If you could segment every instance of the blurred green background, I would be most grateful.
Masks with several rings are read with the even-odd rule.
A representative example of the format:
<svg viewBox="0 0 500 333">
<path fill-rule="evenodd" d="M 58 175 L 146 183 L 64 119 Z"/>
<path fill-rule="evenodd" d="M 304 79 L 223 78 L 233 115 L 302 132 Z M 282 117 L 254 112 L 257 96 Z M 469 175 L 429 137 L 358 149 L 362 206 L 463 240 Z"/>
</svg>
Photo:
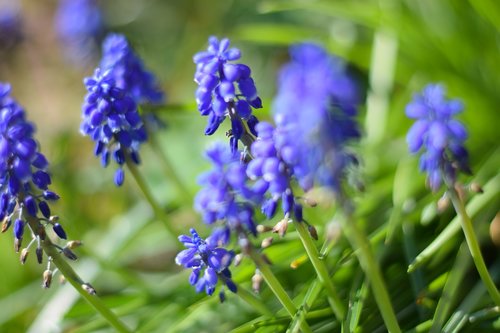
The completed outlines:
<svg viewBox="0 0 500 333">
<path fill-rule="evenodd" d="M 197 192 L 196 177 L 209 166 L 201 157 L 204 147 L 215 138 L 203 136 L 205 119 L 199 116 L 195 108 L 192 54 L 205 48 L 208 36 L 230 37 L 232 45 L 242 49 L 242 61 L 250 66 L 265 107 L 256 113 L 260 119 L 268 118 L 279 66 L 287 60 L 287 48 L 291 43 L 306 40 L 320 41 L 333 53 L 345 59 L 367 97 L 359 118 L 365 136 L 358 148 L 362 161 L 361 176 L 367 191 L 356 196 L 360 218 L 368 232 L 395 235 L 387 246 L 383 246 L 384 237 L 374 241 L 386 274 L 396 309 L 402 312 L 402 327 L 410 329 L 432 318 L 447 274 L 453 271 L 456 254 L 463 240 L 460 234 L 449 239 L 444 250 L 436 254 L 427 266 L 412 275 L 406 275 L 407 264 L 441 232 L 454 215 L 450 209 L 437 216 L 435 203 L 441 194 L 432 195 L 425 188 L 424 176 L 417 174 L 417 160 L 408 155 L 404 136 L 410 125 L 403 112 L 413 93 L 429 82 L 440 82 L 446 85 L 449 96 L 463 99 L 465 111 L 460 117 L 469 130 L 470 138 L 467 143 L 476 180 L 483 184 L 495 179 L 491 190 L 495 192 L 480 208 L 476 215 L 478 229 L 488 263 L 499 266 L 499 250 L 490 240 L 488 227 L 500 206 L 498 172 L 500 165 L 499 147 L 500 63 L 500 5 L 496 0 L 444 1 L 427 0 L 311 1 L 211 1 L 112 0 L 100 2 L 108 30 L 125 34 L 148 68 L 156 74 L 166 92 L 169 106 L 158 111 L 169 127 L 157 137 L 162 149 L 193 194 Z M 50 161 L 54 190 L 63 197 L 52 210 L 58 213 L 70 238 L 83 240 L 85 246 L 77 251 L 80 259 L 74 267 L 86 279 L 91 280 L 106 302 L 132 326 L 146 324 L 144 332 L 182 331 L 201 332 L 225 332 L 256 317 L 249 307 L 232 296 L 224 305 L 218 305 L 215 297 L 207 301 L 187 284 L 187 275 L 175 266 L 173 259 L 179 246 L 174 237 L 166 238 L 159 223 L 148 223 L 152 214 L 129 174 L 123 188 L 116 188 L 112 182 L 113 170 L 104 170 L 93 155 L 91 141 L 79 134 L 80 108 L 85 92 L 82 79 L 92 73 L 97 61 L 78 68 L 66 60 L 54 30 L 55 1 L 20 1 L 24 40 L 14 49 L 1 55 L 0 80 L 12 83 L 14 96 L 26 109 L 29 118 L 37 124 L 37 138 Z M 0 332 L 90 332 L 107 331 L 106 327 L 86 304 L 78 300 L 69 286 L 54 285 L 49 291 L 40 289 L 42 269 L 32 258 L 22 267 L 13 249 L 13 238 L 9 232 L 0 236 Z M 189 226 L 200 226 L 200 219 L 192 210 L 192 199 L 187 201 L 164 174 L 160 159 L 150 147 L 144 146 L 142 171 L 159 201 L 169 210 L 172 221 L 187 233 Z M 290 291 L 300 296 L 303 284 L 310 282 L 312 271 L 307 263 L 290 273 L 289 264 L 303 253 L 293 233 L 266 251 L 276 265 L 276 270 Z M 337 267 L 335 278 L 346 298 L 362 279 L 357 266 L 347 259 Z M 478 280 L 470 263 L 467 278 L 455 297 L 445 318 L 451 318 Z M 362 311 L 361 332 L 380 331 L 381 321 L 370 298 Z M 334 209 L 327 206 L 306 211 L 323 235 Z M 236 270 L 237 281 L 248 281 L 253 272 L 249 263 Z M 346 256 L 347 244 L 342 240 L 329 260 L 333 268 L 336 258 Z M 326 318 L 318 319 L 318 331 L 333 331 Z M 495 330 L 499 323 L 487 318 L 484 331 Z M 480 310 L 485 298 L 479 298 L 471 312 Z M 263 289 L 263 298 L 272 303 L 269 291 Z M 282 326 L 273 326 L 269 331 L 283 330 Z"/>
</svg>

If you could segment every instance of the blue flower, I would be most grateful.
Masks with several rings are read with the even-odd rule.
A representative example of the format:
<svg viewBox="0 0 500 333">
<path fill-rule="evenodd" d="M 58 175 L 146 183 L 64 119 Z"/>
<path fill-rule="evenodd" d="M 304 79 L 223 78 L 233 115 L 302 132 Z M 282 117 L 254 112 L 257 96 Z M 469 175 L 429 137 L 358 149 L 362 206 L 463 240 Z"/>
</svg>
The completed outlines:
<svg viewBox="0 0 500 333">
<path fill-rule="evenodd" d="M 123 165 L 129 159 L 136 164 L 140 164 L 139 149 L 141 144 L 147 140 L 147 134 L 142 120 L 137 110 L 136 103 L 124 90 L 117 87 L 110 70 L 103 73 L 97 68 L 93 77 L 86 78 L 84 82 L 88 92 L 82 108 L 82 118 L 81 130 L 82 134 L 87 135 L 96 142 L 94 154 L 101 157 L 101 162 L 104 167 L 108 165 L 111 157 L 119 166 L 115 174 L 115 185 L 122 186 L 124 179 Z"/>
<path fill-rule="evenodd" d="M 346 72 L 344 64 L 338 59 L 330 55 L 320 46 L 310 43 L 304 43 L 290 47 L 291 61 L 282 68 L 279 79 L 278 93 L 273 105 L 276 130 L 274 135 L 277 149 L 280 153 L 283 160 L 290 168 L 304 190 L 309 190 L 315 182 L 338 192 L 347 167 L 356 161 L 355 157 L 346 148 L 346 144 L 355 139 L 359 139 L 360 133 L 355 119 L 358 99 L 356 86 Z"/>
<path fill-rule="evenodd" d="M 237 48 L 229 48 L 230 43 L 228 38 L 220 40 L 212 36 L 209 40 L 209 46 L 207 50 L 196 54 L 193 59 L 197 67 L 195 77 L 195 81 L 199 86 L 196 92 L 196 100 L 198 109 L 202 116 L 208 116 L 208 124 L 205 130 L 205 135 L 211 135 L 215 132 L 227 116 L 231 119 L 231 147 L 234 152 L 238 147 L 238 141 L 245 135 L 251 135 L 256 119 L 252 114 L 252 108 L 261 108 L 262 104 L 251 75 L 251 70 L 247 65 L 230 63 L 240 58 L 241 54 Z M 250 126 L 250 133 L 246 132 L 244 121 Z"/>
<path fill-rule="evenodd" d="M 253 217 L 253 201 L 255 197 L 255 192 L 246 185 L 246 165 L 240 161 L 238 154 L 231 152 L 227 146 L 219 143 L 207 149 L 206 156 L 213 165 L 213 169 L 203 174 L 200 178 L 199 182 L 203 187 L 198 193 L 195 198 L 195 209 L 202 214 L 204 222 L 208 224 L 212 224 L 218 221 L 222 221 L 225 229 L 239 232 L 242 227 L 256 235 L 256 229 Z M 229 240 L 227 236 L 222 243 L 225 244 Z"/>
<path fill-rule="evenodd" d="M 424 88 L 423 93 L 415 95 L 413 101 L 406 106 L 406 116 L 417 120 L 410 129 L 407 135 L 407 142 L 411 153 L 415 154 L 422 150 L 422 154 L 420 158 L 420 170 L 427 173 L 429 186 L 436 192 L 444 181 L 453 186 L 459 170 L 470 174 L 467 151 L 464 146 L 464 142 L 468 136 L 465 127 L 453 117 L 464 109 L 460 100 L 446 100 L 444 86 L 437 84 L 430 84 Z"/>
<path fill-rule="evenodd" d="M 43 230 L 42 220 L 51 225 L 61 232 L 55 232 L 59 235 L 65 235 L 61 225 L 55 226 L 49 221 L 50 215 L 50 209 L 47 202 L 56 200 L 60 197 L 55 193 L 49 190 L 51 179 L 47 171 L 48 165 L 47 159 L 39 150 L 38 145 L 34 138 L 35 126 L 27 120 L 23 108 L 10 96 L 11 88 L 9 84 L 0 83 L 0 218 L 3 222 L 2 231 L 6 231 L 15 218 L 14 231 L 16 242 L 16 250 L 19 250 L 24 233 L 27 215 L 36 218 Z M 43 214 L 43 218 L 38 218 L 39 211 Z M 39 230 L 31 230 L 38 235 Z"/>
<path fill-rule="evenodd" d="M 76 64 L 80 65 L 89 63 L 96 56 L 100 39 L 104 29 L 104 25 L 101 12 L 97 4 L 97 0 L 61 0 L 60 4 L 57 10 L 55 21 L 55 26 L 58 36 L 62 43 L 67 57 Z"/>
<path fill-rule="evenodd" d="M 213 294 L 220 279 L 232 292 L 236 293 L 237 288 L 231 278 L 231 274 L 229 267 L 234 257 L 234 252 L 218 247 L 210 239 L 204 240 L 200 237 L 194 228 L 190 229 L 192 237 L 185 235 L 179 236 L 179 240 L 187 249 L 180 252 L 175 259 L 176 263 L 192 270 L 189 280 L 190 284 L 195 286 L 197 292 L 205 291 L 209 295 Z"/>
</svg>

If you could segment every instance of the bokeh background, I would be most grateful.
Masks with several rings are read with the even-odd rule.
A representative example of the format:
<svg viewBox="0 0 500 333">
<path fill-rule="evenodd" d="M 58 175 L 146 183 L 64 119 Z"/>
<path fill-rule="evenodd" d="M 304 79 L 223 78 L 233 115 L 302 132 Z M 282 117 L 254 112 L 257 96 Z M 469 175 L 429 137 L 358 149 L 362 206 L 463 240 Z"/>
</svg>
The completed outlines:
<svg viewBox="0 0 500 333">
<path fill-rule="evenodd" d="M 443 275 L 451 272 L 463 236 L 455 235 L 423 270 L 412 276 L 406 275 L 406 268 L 413 258 L 441 232 L 453 216 L 452 210 L 437 216 L 436 204 L 439 194 L 431 195 L 425 188 L 424 176 L 417 174 L 417 160 L 407 154 L 404 136 L 410 125 L 404 114 L 404 107 L 413 94 L 429 82 L 442 82 L 447 88 L 449 96 L 461 98 L 466 110 L 460 117 L 469 130 L 470 138 L 467 143 L 476 180 L 484 185 L 493 179 L 494 194 L 476 214 L 488 264 L 499 266 L 499 249 L 490 238 L 489 226 L 500 206 L 498 172 L 500 165 L 499 147 L 500 63 L 500 5 L 494 0 L 444 1 L 424 0 L 311 1 L 229 0 L 220 1 L 111 0 L 98 2 L 104 23 L 101 39 L 108 32 L 124 33 L 148 68 L 154 72 L 167 94 L 167 106 L 156 110 L 168 126 L 157 137 L 163 151 L 193 195 L 197 192 L 196 176 L 208 167 L 202 156 L 204 147 L 215 138 L 203 136 L 205 119 L 199 116 L 195 107 L 192 54 L 205 48 L 209 35 L 228 37 L 243 53 L 242 61 L 250 66 L 265 108 L 256 113 L 260 119 L 268 119 L 279 66 L 287 60 L 287 48 L 292 43 L 305 40 L 318 41 L 347 62 L 351 72 L 357 79 L 365 101 L 359 118 L 365 136 L 358 148 L 362 163 L 360 177 L 367 190 L 357 198 L 367 232 L 395 234 L 381 254 L 394 296 L 396 308 L 407 313 L 402 315 L 404 326 L 409 329 L 432 317 L 444 284 Z M 109 305 L 133 325 L 147 323 L 145 332 L 179 331 L 206 332 L 224 332 L 255 317 L 252 310 L 235 298 L 222 305 L 195 294 L 187 282 L 187 275 L 179 270 L 173 262 L 178 246 L 175 237 L 166 238 L 159 223 L 149 223 L 152 214 L 132 178 L 128 178 L 122 188 L 114 187 L 112 170 L 104 170 L 94 156 L 91 141 L 79 133 L 80 109 L 85 93 L 83 77 L 91 75 L 99 60 L 99 43 L 93 55 L 88 47 L 72 56 L 58 35 L 55 23 L 59 2 L 44 0 L 30 1 L 0 0 L 0 17 L 13 10 L 18 21 L 20 34 L 12 42 L 4 38 L 10 31 L 0 31 L 0 81 L 12 83 L 14 97 L 26 108 L 28 116 L 37 126 L 37 138 L 50 161 L 54 189 L 62 198 L 55 207 L 70 238 L 81 239 L 86 245 L 77 251 L 80 258 L 75 267 L 84 278 L 91 280 Z M 90 332 L 107 331 L 106 327 L 87 305 L 78 299 L 69 286 L 54 285 L 50 290 L 41 290 L 41 275 L 44 269 L 31 259 L 22 267 L 13 249 L 13 238 L 9 232 L 0 236 L 0 332 Z M 186 198 L 165 175 L 161 161 L 152 148 L 144 146 L 141 169 L 158 200 L 169 210 L 172 222 L 187 232 L 190 226 L 200 226 L 200 219 L 192 210 L 192 197 Z M 301 256 L 293 235 L 269 249 L 269 256 L 280 264 L 276 268 L 290 290 L 297 292 L 311 277 L 311 269 L 306 264 L 290 273 L 289 264 Z M 337 282 L 349 291 L 358 271 L 347 261 L 336 276 Z M 471 267 L 451 309 L 458 308 L 478 279 Z M 321 234 L 335 208 L 328 206 L 306 212 L 315 217 Z M 365 321 L 364 332 L 380 331 L 380 320 L 366 314 L 376 311 L 372 300 L 364 309 Z M 250 264 L 237 270 L 237 281 L 247 281 L 253 272 Z M 337 256 L 345 254 L 347 245 L 340 241 Z M 494 329 L 495 320 L 489 320 L 488 329 Z M 325 324 L 323 332 L 334 329 Z"/>
</svg>

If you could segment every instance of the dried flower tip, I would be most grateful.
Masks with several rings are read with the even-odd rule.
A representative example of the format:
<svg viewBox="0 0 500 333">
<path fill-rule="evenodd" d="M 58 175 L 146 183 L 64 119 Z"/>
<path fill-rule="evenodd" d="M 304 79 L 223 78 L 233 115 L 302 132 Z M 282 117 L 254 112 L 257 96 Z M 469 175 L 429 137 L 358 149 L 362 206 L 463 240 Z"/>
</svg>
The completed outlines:
<svg viewBox="0 0 500 333">
<path fill-rule="evenodd" d="M 62 252 L 68 259 L 73 260 L 77 260 L 78 258 L 75 253 L 72 252 L 68 247 L 64 247 L 62 250 Z"/>
<path fill-rule="evenodd" d="M 23 248 L 22 252 L 21 250 L 20 260 L 21 264 L 23 264 L 24 265 L 27 259 L 29 252 L 30 251 L 26 248 Z"/>
<path fill-rule="evenodd" d="M 311 225 L 308 225 L 308 230 L 310 234 L 313 239 L 318 240 L 318 235 L 317 231 L 315 227 Z"/>
<path fill-rule="evenodd" d="M 72 240 L 67 243 L 66 247 L 70 249 L 74 249 L 78 247 L 83 245 L 83 243 L 79 240 Z"/>
<path fill-rule="evenodd" d="M 96 295 L 96 292 L 94 288 L 88 283 L 83 283 L 81 286 L 88 294 L 92 295 Z"/>
<path fill-rule="evenodd" d="M 258 233 L 263 233 L 268 232 L 272 230 L 273 230 L 273 228 L 269 226 L 261 225 L 257 225 L 256 229 Z"/>
<path fill-rule="evenodd" d="M 437 205 L 437 209 L 439 213 L 441 213 L 448 209 L 451 203 L 449 197 L 445 194 L 438 200 Z"/>
<path fill-rule="evenodd" d="M 51 216 L 50 215 L 49 222 L 51 223 L 55 223 L 59 221 L 59 216 L 55 215 Z"/>
<path fill-rule="evenodd" d="M 273 233 L 278 233 L 280 237 L 284 237 L 284 236 L 286 233 L 288 226 L 288 219 L 286 218 L 278 222 L 272 229 Z"/>
<path fill-rule="evenodd" d="M 273 237 L 268 237 L 266 238 L 262 241 L 261 246 L 262 248 L 266 248 L 270 246 L 271 245 L 273 241 Z"/>
<path fill-rule="evenodd" d="M 8 230 L 12 223 L 12 222 L 11 218 L 5 217 L 2 223 L 2 225 L 1 232 L 4 233 Z"/>
<path fill-rule="evenodd" d="M 471 189 L 469 190 L 475 193 L 484 193 L 483 189 L 482 188 L 477 182 L 473 182 L 474 183 L 471 183 L 469 188 Z"/>
<path fill-rule="evenodd" d="M 51 270 L 45 270 L 43 274 L 43 281 L 42 286 L 45 290 L 46 289 L 50 288 L 52 280 L 52 277 L 53 275 Z"/>
<path fill-rule="evenodd" d="M 37 247 L 36 250 L 36 254 L 37 260 L 39 264 L 42 264 L 43 260 L 43 251 L 41 247 Z"/>
<path fill-rule="evenodd" d="M 17 238 L 15 238 L 14 243 L 14 248 L 16 253 L 18 253 L 19 252 L 22 245 L 22 237 L 21 239 Z"/>
<path fill-rule="evenodd" d="M 252 283 L 252 288 L 255 293 L 259 293 L 260 291 L 261 285 L 263 281 L 263 278 L 259 271 L 255 271 L 257 272 L 253 275 L 251 279 Z"/>
<path fill-rule="evenodd" d="M 239 266 L 241 262 L 243 259 L 243 255 L 239 254 L 235 255 L 233 264 L 234 264 L 235 267 Z"/>
</svg>

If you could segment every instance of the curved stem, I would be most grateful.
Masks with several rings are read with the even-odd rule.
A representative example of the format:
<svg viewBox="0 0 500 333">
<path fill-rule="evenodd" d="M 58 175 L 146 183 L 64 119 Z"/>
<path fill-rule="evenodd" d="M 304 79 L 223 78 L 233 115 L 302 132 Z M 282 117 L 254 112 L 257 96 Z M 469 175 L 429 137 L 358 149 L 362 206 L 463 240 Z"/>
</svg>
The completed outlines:
<svg viewBox="0 0 500 333">
<path fill-rule="evenodd" d="M 331 280 L 326 266 L 323 260 L 320 259 L 318 251 L 309 233 L 306 229 L 303 223 L 294 221 L 294 224 L 305 249 L 317 274 L 319 279 L 326 291 L 329 304 L 338 320 L 341 322 L 344 320 L 346 311 L 344 305 L 339 297 Z"/>
<path fill-rule="evenodd" d="M 471 219 L 467 213 L 463 202 L 454 188 L 450 186 L 448 192 L 454 207 L 458 215 L 460 216 L 461 224 L 466 240 L 468 246 L 472 257 L 479 274 L 489 294 L 497 306 L 500 306 L 500 294 L 486 267 L 474 230 Z"/>
<path fill-rule="evenodd" d="M 296 315 L 297 309 L 293 302 L 271 270 L 260 254 L 253 249 L 249 249 L 249 254 L 252 259 L 256 265 L 259 269 L 264 279 L 272 291 L 278 299 L 285 309 L 292 319 Z M 302 321 L 300 327 L 302 331 L 307 333 L 312 332 L 309 326 L 306 321 Z"/>
<path fill-rule="evenodd" d="M 244 301 L 250 305 L 251 307 L 259 312 L 263 315 L 268 316 L 272 316 L 274 315 L 272 311 L 258 298 L 255 295 L 244 288 L 238 285 L 236 294 Z"/>
<path fill-rule="evenodd" d="M 171 235 L 176 235 L 176 231 L 174 228 L 167 215 L 156 200 L 154 198 L 144 179 L 140 173 L 136 165 L 129 159 L 131 158 L 126 158 L 126 164 L 129 170 L 136 181 L 144 196 L 150 205 L 157 219 L 161 221 L 167 230 Z"/>
<path fill-rule="evenodd" d="M 378 264 L 372 252 L 369 241 L 365 235 L 357 226 L 351 214 L 348 214 L 345 219 L 340 219 L 344 230 L 349 241 L 353 247 L 359 250 L 355 251 L 362 268 L 370 282 L 374 296 L 388 331 L 392 333 L 397 333 L 401 332 L 395 313 Z"/>
</svg>

